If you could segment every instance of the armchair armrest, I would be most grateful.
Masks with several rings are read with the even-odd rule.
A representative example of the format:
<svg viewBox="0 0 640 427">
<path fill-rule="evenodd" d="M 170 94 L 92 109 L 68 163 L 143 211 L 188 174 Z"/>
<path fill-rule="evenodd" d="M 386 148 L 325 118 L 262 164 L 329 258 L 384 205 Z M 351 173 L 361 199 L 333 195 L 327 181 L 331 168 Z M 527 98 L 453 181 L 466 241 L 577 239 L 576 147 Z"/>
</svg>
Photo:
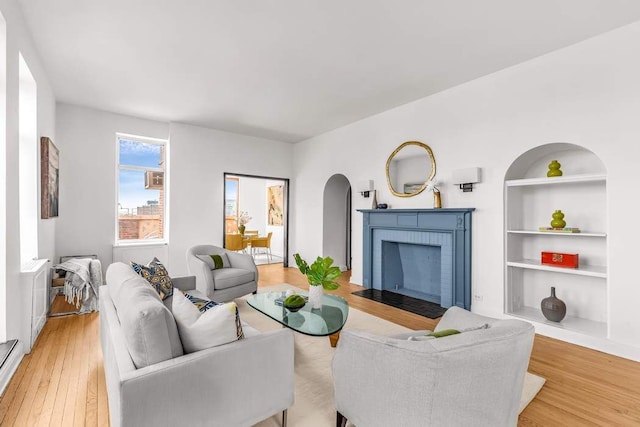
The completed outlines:
<svg viewBox="0 0 640 427">
<path fill-rule="evenodd" d="M 123 375 L 121 386 L 122 425 L 210 425 L 213 420 L 216 425 L 252 425 L 287 408 L 294 402 L 294 355 L 293 332 L 287 328 L 264 333 L 232 343 L 193 353 L 152 365 Z"/>
<path fill-rule="evenodd" d="M 173 283 L 174 287 L 184 291 L 188 290 L 192 290 L 196 289 L 196 276 L 183 276 L 181 277 L 174 277 L 171 279 Z"/>
<path fill-rule="evenodd" d="M 434 379 L 429 366 L 435 364 L 427 351 L 420 351 L 416 347 L 426 348 L 428 342 L 409 341 L 405 338 L 386 337 L 355 330 L 342 330 L 336 353 L 333 360 L 333 373 L 336 410 L 356 425 L 410 425 L 403 422 L 402 414 L 411 413 L 413 418 L 429 420 L 429 395 L 433 392 L 432 387 Z M 371 404 L 384 399 L 385 405 Z M 394 408 L 393 412 L 387 409 Z"/>
<path fill-rule="evenodd" d="M 253 258 L 252 255 L 228 251 L 227 256 L 230 262 L 231 266 L 235 268 L 239 268 L 247 270 L 254 271 L 256 276 L 256 283 L 258 280 L 258 271 Z"/>
</svg>

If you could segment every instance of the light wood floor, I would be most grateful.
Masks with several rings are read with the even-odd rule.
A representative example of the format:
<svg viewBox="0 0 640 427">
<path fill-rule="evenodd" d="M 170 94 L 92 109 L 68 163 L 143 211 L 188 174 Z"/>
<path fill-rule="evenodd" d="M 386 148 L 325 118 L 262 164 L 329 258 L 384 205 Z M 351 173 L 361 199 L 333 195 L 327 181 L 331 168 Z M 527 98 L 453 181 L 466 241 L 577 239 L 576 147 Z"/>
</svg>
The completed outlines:
<svg viewBox="0 0 640 427">
<path fill-rule="evenodd" d="M 108 426 L 108 408 L 98 330 L 98 313 L 49 318 L 31 354 L 26 356 L 0 400 L 0 425 L 5 426 L 85 426 Z M 541 336 L 536 336 L 529 371 L 547 379 L 545 386 L 519 418 L 519 426 L 640 426 L 640 363 L 634 362 Z M 432 329 L 438 321 L 429 319 L 352 295 L 351 292 L 363 288 L 349 283 L 346 274 L 341 280 L 342 286 L 335 293 L 347 298 L 352 307 L 414 329 Z M 286 282 L 307 289 L 306 279 L 294 268 L 283 269 L 280 264 L 260 266 L 260 287 Z"/>
</svg>

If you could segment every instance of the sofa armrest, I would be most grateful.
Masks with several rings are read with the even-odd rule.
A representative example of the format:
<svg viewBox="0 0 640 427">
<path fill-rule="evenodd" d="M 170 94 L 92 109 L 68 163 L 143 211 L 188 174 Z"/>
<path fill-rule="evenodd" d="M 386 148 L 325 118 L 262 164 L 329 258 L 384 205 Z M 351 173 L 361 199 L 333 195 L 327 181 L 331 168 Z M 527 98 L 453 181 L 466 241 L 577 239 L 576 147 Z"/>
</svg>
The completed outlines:
<svg viewBox="0 0 640 427">
<path fill-rule="evenodd" d="M 181 277 L 172 277 L 173 286 L 184 291 L 196 289 L 196 276 L 183 276 Z"/>
<path fill-rule="evenodd" d="M 125 374 L 121 383 L 121 424 L 130 426 L 147 425 L 212 425 L 252 425 L 287 408 L 294 402 L 294 349 L 293 332 L 287 328 L 275 331 L 264 333 L 235 342 L 175 358 Z"/>
</svg>

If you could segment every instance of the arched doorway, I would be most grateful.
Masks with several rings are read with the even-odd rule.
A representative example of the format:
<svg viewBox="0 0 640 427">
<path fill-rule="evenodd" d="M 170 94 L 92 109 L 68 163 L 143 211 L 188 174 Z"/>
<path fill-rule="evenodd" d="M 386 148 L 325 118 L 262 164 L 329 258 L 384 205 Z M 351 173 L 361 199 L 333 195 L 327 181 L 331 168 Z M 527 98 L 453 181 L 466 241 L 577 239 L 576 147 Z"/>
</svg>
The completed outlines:
<svg viewBox="0 0 640 427">
<path fill-rule="evenodd" d="M 329 178 L 324 188 L 323 201 L 323 256 L 329 256 L 334 259 L 334 263 L 343 270 L 351 270 L 351 186 L 349 181 L 343 174 L 335 174 Z"/>
</svg>

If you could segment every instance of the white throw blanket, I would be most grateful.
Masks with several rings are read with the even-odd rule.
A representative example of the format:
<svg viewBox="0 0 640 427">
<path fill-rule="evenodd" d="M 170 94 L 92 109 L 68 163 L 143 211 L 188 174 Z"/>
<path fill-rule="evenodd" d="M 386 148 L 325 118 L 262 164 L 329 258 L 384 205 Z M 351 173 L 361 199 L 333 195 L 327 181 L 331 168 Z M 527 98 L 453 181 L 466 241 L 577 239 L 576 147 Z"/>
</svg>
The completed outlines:
<svg viewBox="0 0 640 427">
<path fill-rule="evenodd" d="M 54 268 L 66 271 L 64 287 L 65 298 L 67 302 L 74 305 L 78 309 L 80 313 L 85 313 L 98 310 L 98 289 L 102 283 L 102 274 L 100 261 L 96 259 L 84 258 L 73 258 L 55 266 Z"/>
</svg>

